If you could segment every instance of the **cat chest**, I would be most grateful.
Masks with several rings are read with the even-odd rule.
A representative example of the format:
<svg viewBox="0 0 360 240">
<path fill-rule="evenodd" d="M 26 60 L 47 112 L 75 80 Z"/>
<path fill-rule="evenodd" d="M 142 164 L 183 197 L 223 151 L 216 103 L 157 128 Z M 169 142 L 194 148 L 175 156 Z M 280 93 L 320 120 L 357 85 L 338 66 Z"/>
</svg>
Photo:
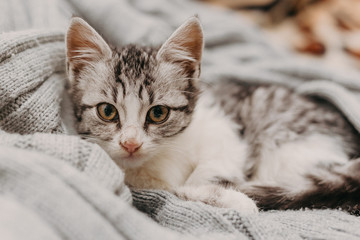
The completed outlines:
<svg viewBox="0 0 360 240">
<path fill-rule="evenodd" d="M 144 189 L 155 189 L 172 190 L 180 186 L 184 185 L 187 179 L 193 170 L 193 166 L 186 158 L 178 156 L 172 156 L 170 157 L 157 158 L 154 162 L 150 161 L 140 168 L 136 169 L 129 169 L 125 171 L 125 180 L 128 185 L 132 187 Z"/>
</svg>

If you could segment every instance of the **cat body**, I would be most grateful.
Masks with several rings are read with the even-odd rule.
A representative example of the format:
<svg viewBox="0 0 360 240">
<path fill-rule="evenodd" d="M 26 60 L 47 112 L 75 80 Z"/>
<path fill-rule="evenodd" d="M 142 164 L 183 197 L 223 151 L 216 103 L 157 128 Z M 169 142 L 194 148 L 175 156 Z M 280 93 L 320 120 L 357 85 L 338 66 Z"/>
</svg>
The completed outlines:
<svg viewBox="0 0 360 240">
<path fill-rule="evenodd" d="M 125 182 L 133 188 L 161 189 L 170 191 L 184 199 L 203 202 L 215 206 L 233 208 L 244 213 L 258 212 L 254 199 L 260 207 L 266 209 L 281 209 L 317 206 L 311 196 L 320 192 L 323 182 L 333 187 L 323 196 L 328 197 L 343 186 L 354 187 L 353 195 L 345 197 L 343 203 L 335 204 L 339 196 L 333 197 L 331 206 L 320 200 L 322 206 L 338 207 L 343 204 L 352 205 L 354 197 L 359 195 L 358 180 L 355 175 L 349 175 L 347 169 L 359 165 L 357 160 L 352 161 L 358 154 L 357 145 L 359 138 L 356 132 L 343 116 L 331 106 L 319 100 L 301 96 L 284 87 L 278 86 L 252 85 L 231 81 L 225 81 L 208 85 L 202 84 L 199 79 L 203 40 L 202 30 L 198 19 L 193 17 L 176 30 L 160 48 L 141 47 L 133 45 L 114 50 L 83 20 L 74 17 L 67 35 L 67 64 L 70 83 L 70 94 L 73 100 L 77 131 L 82 137 L 100 145 L 125 172 Z"/>
<path fill-rule="evenodd" d="M 217 181 L 216 177 L 226 176 L 236 182 L 239 183 L 244 181 L 243 170 L 244 161 L 246 157 L 246 144 L 241 141 L 238 136 L 238 125 L 235 123 L 221 111 L 220 107 L 211 106 L 214 101 L 213 96 L 204 94 L 200 98 L 193 114 L 192 121 L 182 134 L 170 140 L 159 153 L 159 155 L 155 155 L 153 159 L 145 163 L 141 168 L 127 169 L 127 181 L 133 186 L 141 188 L 160 188 L 168 190 L 174 189 L 185 184 L 198 185 Z M 139 181 L 142 174 L 149 175 L 149 179 L 143 181 Z M 150 183 L 152 179 L 159 179 L 159 186 L 155 183 Z M 219 167 L 219 162 L 222 158 L 221 165 Z"/>
</svg>

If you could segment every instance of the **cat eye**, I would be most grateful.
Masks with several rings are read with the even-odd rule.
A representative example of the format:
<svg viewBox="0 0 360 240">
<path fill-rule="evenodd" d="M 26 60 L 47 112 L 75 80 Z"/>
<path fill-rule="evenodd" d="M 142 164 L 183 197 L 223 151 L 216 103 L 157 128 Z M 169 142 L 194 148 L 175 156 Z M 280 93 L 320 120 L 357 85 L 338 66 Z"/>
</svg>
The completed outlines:
<svg viewBox="0 0 360 240">
<path fill-rule="evenodd" d="M 117 119 L 118 117 L 118 113 L 116 109 L 113 105 L 106 103 L 101 103 L 97 105 L 97 111 L 98 115 L 102 120 L 107 121 L 112 121 Z"/>
<path fill-rule="evenodd" d="M 152 123 L 158 124 L 162 123 L 166 121 L 169 115 L 169 108 L 165 106 L 157 105 L 159 106 L 155 106 L 150 109 L 147 114 L 147 120 Z"/>
</svg>

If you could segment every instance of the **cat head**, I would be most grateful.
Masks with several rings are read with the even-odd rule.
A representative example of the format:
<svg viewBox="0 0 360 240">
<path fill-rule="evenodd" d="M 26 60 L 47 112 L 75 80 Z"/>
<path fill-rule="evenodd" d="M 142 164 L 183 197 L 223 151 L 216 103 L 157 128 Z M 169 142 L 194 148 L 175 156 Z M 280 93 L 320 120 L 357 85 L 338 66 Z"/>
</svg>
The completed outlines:
<svg viewBox="0 0 360 240">
<path fill-rule="evenodd" d="M 201 25 L 196 17 L 192 17 L 179 27 L 160 48 L 143 47 L 134 45 L 130 45 L 115 49 L 111 48 L 95 30 L 83 20 L 79 18 L 73 18 L 66 36 L 67 52 L 67 70 L 70 83 L 70 93 L 74 106 L 74 114 L 76 118 L 76 127 L 79 134 L 84 138 L 99 144 L 114 160 L 121 168 L 128 168 L 139 167 L 145 162 L 157 156 L 165 149 L 173 146 L 172 141 L 188 127 L 191 121 L 199 92 L 199 82 L 200 66 L 203 44 L 203 37 Z"/>
</svg>

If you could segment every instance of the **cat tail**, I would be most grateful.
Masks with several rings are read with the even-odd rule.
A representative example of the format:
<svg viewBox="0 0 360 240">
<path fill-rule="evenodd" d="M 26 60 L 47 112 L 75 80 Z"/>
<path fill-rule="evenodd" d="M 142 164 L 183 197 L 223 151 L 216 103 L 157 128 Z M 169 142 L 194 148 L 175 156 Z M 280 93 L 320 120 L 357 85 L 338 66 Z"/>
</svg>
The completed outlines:
<svg viewBox="0 0 360 240">
<path fill-rule="evenodd" d="M 289 187 L 271 185 L 257 184 L 251 183 L 240 187 L 237 189 L 244 193 L 254 200 L 259 208 L 265 210 L 273 210 L 300 209 L 304 208 L 315 209 L 340 209 L 355 215 L 360 215 L 360 159 L 355 159 L 344 165 L 320 166 L 312 173 L 305 176 L 309 183 L 306 188 L 297 191 Z"/>
</svg>

